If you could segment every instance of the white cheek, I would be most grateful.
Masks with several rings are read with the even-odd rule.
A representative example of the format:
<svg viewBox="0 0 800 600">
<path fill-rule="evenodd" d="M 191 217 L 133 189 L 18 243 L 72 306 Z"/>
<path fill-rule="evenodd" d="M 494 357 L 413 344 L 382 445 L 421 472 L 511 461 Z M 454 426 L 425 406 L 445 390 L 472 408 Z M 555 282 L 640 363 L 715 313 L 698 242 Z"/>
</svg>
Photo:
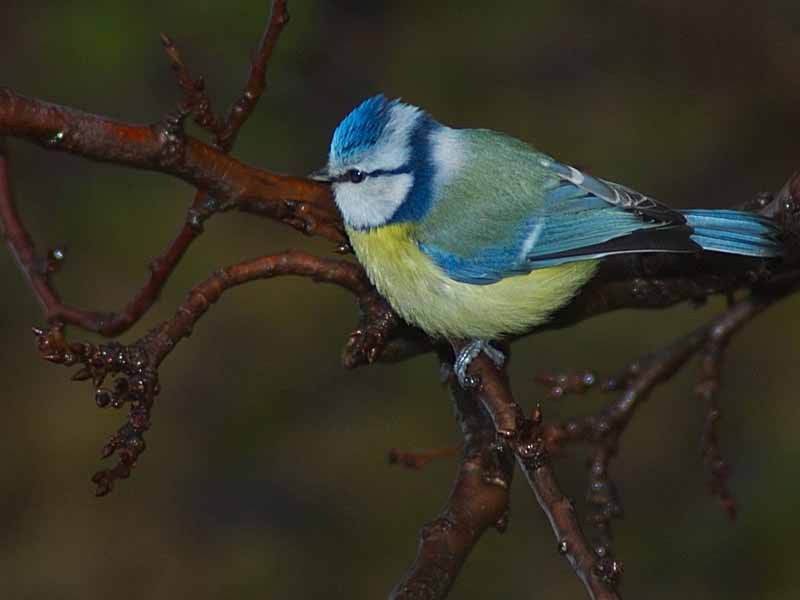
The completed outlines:
<svg viewBox="0 0 800 600">
<path fill-rule="evenodd" d="M 405 200 L 413 184 L 413 176 L 409 174 L 397 174 L 399 175 L 368 177 L 362 182 L 357 184 L 346 182 L 336 183 L 333 187 L 336 201 L 347 225 L 356 229 L 363 229 L 377 227 L 383 225 L 390 219 Z"/>
</svg>

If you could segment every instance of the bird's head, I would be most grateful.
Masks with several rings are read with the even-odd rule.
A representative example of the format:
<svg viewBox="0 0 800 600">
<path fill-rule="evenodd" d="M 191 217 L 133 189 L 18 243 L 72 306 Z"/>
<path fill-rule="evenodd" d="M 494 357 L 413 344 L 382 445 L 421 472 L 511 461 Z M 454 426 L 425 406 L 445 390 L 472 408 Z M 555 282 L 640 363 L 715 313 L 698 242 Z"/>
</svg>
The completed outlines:
<svg viewBox="0 0 800 600">
<path fill-rule="evenodd" d="M 347 115 L 336 128 L 332 138 L 327 166 L 316 178 L 331 182 L 335 199 L 347 225 L 353 229 L 365 230 L 397 222 L 414 220 L 423 217 L 430 203 L 432 176 L 431 143 L 432 135 L 441 127 L 419 108 L 378 95 L 364 101 Z"/>
</svg>

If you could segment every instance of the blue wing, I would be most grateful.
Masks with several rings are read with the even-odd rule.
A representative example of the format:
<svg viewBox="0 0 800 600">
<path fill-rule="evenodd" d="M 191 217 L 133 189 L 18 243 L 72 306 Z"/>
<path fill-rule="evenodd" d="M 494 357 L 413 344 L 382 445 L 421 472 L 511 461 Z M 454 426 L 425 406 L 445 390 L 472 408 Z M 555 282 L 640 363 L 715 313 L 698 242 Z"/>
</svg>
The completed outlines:
<svg viewBox="0 0 800 600">
<path fill-rule="evenodd" d="M 774 224 L 764 217 L 735 211 L 676 211 L 623 186 L 595 178 L 539 154 L 538 165 L 545 173 L 539 178 L 540 196 L 530 202 L 530 210 L 514 223 L 503 223 L 504 232 L 496 236 L 498 242 L 457 246 L 437 241 L 448 236 L 429 236 L 419 241 L 421 249 L 453 279 L 474 284 L 489 284 L 509 276 L 580 260 L 596 259 L 616 254 L 638 252 L 697 252 L 703 249 L 754 256 L 776 256 L 782 253 Z M 474 218 L 463 204 L 460 219 Z"/>
<path fill-rule="evenodd" d="M 420 248 L 454 279 L 475 284 L 493 283 L 507 276 L 525 273 L 535 269 L 622 252 L 640 251 L 649 246 L 656 251 L 659 246 L 666 246 L 672 251 L 690 251 L 700 249 L 690 241 L 684 218 L 678 213 L 657 204 L 653 200 L 622 187 L 599 180 L 538 154 L 534 166 L 536 186 L 526 207 L 518 207 L 521 200 L 502 193 L 498 194 L 492 207 L 495 214 L 471 214 L 471 207 L 462 202 L 457 220 L 484 220 L 484 227 L 493 227 L 494 242 L 480 244 L 446 243 L 447 239 L 455 236 L 441 230 L 420 239 Z M 652 230 L 673 231 L 679 235 L 659 236 L 666 238 L 657 243 L 637 233 Z M 513 220 L 505 218 L 502 206 L 496 206 L 504 202 L 515 203 Z M 460 233 L 462 238 L 474 233 L 462 224 Z M 459 228 L 459 224 L 451 218 L 446 226 L 452 229 Z M 469 195 L 474 197 L 474 191 L 465 190 Z M 504 219 L 491 218 L 500 214 Z"/>
</svg>

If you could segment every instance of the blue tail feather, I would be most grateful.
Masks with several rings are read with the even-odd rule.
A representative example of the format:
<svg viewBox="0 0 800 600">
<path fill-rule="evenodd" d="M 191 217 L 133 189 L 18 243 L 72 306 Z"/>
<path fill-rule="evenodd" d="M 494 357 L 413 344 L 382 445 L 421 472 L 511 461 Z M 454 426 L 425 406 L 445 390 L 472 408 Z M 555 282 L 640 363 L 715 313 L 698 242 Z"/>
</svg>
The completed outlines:
<svg viewBox="0 0 800 600">
<path fill-rule="evenodd" d="M 778 228 L 769 218 L 742 211 L 694 209 L 681 211 L 694 231 L 690 238 L 705 250 L 756 257 L 774 257 L 783 255 L 783 247 L 778 238 Z"/>
</svg>

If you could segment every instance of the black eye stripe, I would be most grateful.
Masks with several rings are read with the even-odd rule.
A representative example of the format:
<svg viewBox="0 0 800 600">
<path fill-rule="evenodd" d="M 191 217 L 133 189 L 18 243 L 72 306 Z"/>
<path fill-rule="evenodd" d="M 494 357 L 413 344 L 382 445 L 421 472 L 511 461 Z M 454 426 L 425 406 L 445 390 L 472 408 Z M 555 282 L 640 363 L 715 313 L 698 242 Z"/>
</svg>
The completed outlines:
<svg viewBox="0 0 800 600">
<path fill-rule="evenodd" d="M 394 169 L 385 170 L 387 169 L 380 169 L 370 172 L 368 176 L 394 175 L 405 174 L 411 173 L 412 169 L 409 165 L 405 165 Z"/>
<path fill-rule="evenodd" d="M 339 175 L 335 179 L 336 182 L 344 182 L 359 183 L 363 181 L 368 177 L 373 177 L 406 174 L 411 173 L 411 168 L 408 164 L 401 167 L 393 169 L 379 169 L 368 172 L 357 169 L 351 169 Z"/>
<path fill-rule="evenodd" d="M 361 183 L 368 175 L 367 173 L 358 169 L 351 169 L 339 175 L 335 179 L 335 181 L 342 182 Z"/>
</svg>

